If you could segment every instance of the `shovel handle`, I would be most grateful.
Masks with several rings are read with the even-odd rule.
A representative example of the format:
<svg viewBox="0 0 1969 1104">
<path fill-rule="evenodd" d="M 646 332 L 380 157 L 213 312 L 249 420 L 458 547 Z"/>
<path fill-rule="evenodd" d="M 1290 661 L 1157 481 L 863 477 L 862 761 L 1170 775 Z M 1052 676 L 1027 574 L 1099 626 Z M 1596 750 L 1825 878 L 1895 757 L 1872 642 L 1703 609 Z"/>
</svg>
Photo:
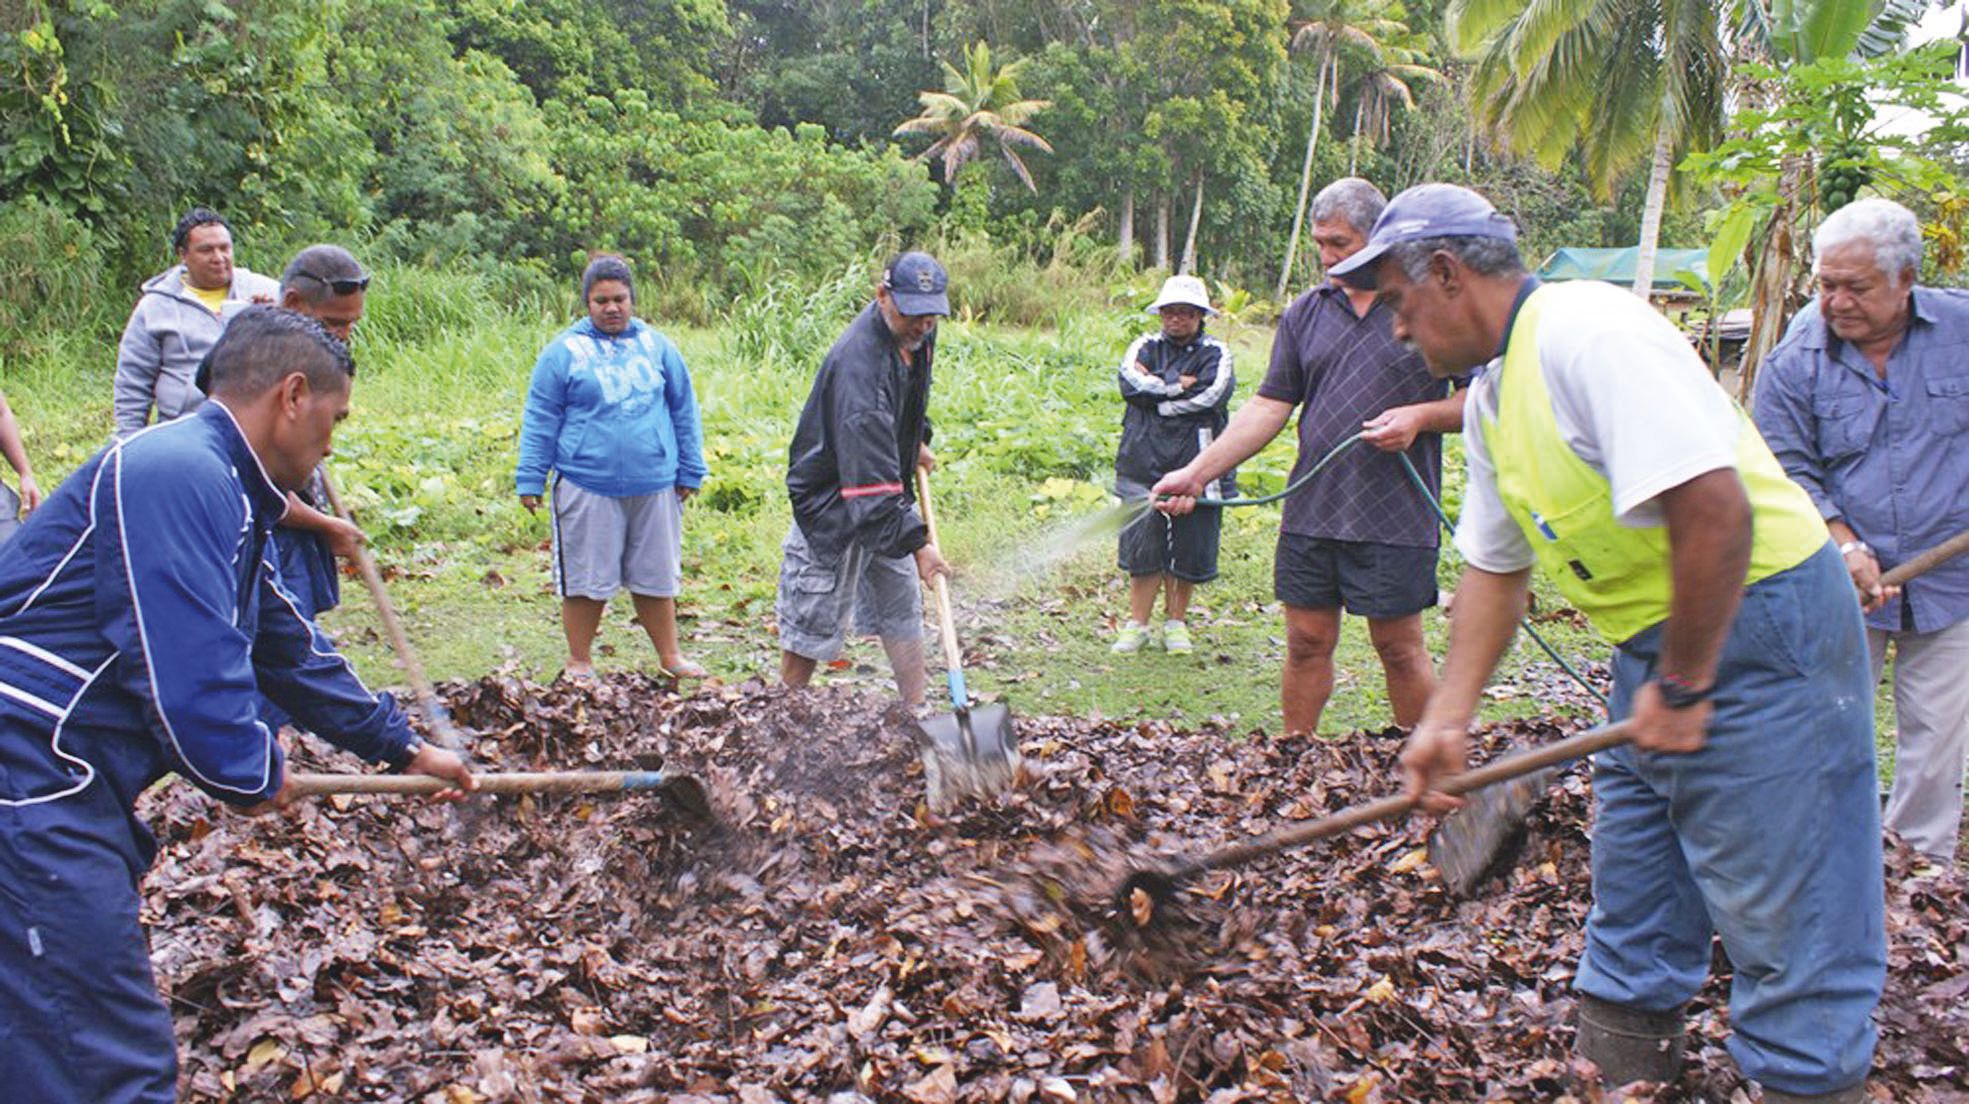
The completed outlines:
<svg viewBox="0 0 1969 1104">
<path fill-rule="evenodd" d="M 968 709 L 969 701 L 962 670 L 961 651 L 955 629 L 953 612 L 947 580 L 941 573 L 934 577 L 933 586 L 938 612 L 941 643 L 946 659 L 947 677 L 953 708 L 960 710 Z M 931 544 L 941 547 L 930 492 L 929 473 L 926 467 L 919 466 L 915 472 L 919 503 Z"/>
<path fill-rule="evenodd" d="M 1969 531 L 1964 531 L 1956 536 L 1905 561 L 1881 575 L 1880 582 L 1881 587 L 1899 586 L 1969 551 Z"/>
<path fill-rule="evenodd" d="M 478 774 L 476 794 L 565 794 L 660 789 L 670 777 L 660 771 L 573 771 L 569 772 L 518 772 Z M 424 775 L 360 774 L 295 774 L 288 775 L 287 784 L 299 796 L 350 794 L 425 795 L 454 787 L 450 781 Z"/>
<path fill-rule="evenodd" d="M 356 551 L 357 566 L 393 647 L 401 662 L 436 742 L 447 749 L 458 750 L 464 746 L 460 735 L 440 702 L 388 596 L 374 558 L 365 544 L 358 543 Z M 331 507 L 335 515 L 353 524 L 353 519 L 324 463 L 321 472 Z"/>
<path fill-rule="evenodd" d="M 1357 805 L 1304 825 L 1273 832 L 1251 841 L 1223 848 L 1186 863 L 1172 872 L 1175 878 L 1189 878 L 1209 870 L 1236 867 L 1257 858 L 1351 830 L 1362 825 L 1395 818 L 1414 810 L 1418 801 L 1404 793 Z M 1545 745 L 1510 755 L 1444 779 L 1434 789 L 1452 797 L 1617 746 L 1631 739 L 1627 721 L 1597 727 Z"/>
</svg>

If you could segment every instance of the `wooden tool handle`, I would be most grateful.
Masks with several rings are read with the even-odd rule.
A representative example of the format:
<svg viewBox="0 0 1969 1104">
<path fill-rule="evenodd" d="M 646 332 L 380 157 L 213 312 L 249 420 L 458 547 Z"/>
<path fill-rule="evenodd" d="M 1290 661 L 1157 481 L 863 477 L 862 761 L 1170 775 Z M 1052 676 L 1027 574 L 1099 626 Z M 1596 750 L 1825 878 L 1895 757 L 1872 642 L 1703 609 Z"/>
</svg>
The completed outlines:
<svg viewBox="0 0 1969 1104">
<path fill-rule="evenodd" d="M 1418 802 L 1404 793 L 1354 806 L 1304 825 L 1274 832 L 1254 840 L 1214 851 L 1188 864 L 1177 873 L 1182 878 L 1209 870 L 1236 867 L 1252 860 L 1322 838 L 1341 834 L 1366 824 L 1399 817 L 1413 810 Z M 1592 729 L 1539 747 L 1519 752 L 1444 779 L 1435 787 L 1439 792 L 1455 796 L 1623 744 L 1630 739 L 1629 722 L 1623 721 Z"/>
<path fill-rule="evenodd" d="M 661 771 L 577 771 L 528 773 L 522 772 L 476 774 L 477 794 L 565 794 L 650 789 L 661 787 L 668 777 Z M 423 775 L 401 774 L 295 774 L 288 775 L 287 783 L 298 795 L 363 794 L 416 795 L 435 793 L 453 786 L 449 781 Z"/>
<path fill-rule="evenodd" d="M 1884 587 L 1899 586 L 1969 551 L 1969 531 L 1964 531 L 1956 536 L 1905 561 L 1882 574 L 1879 584 Z"/>
<path fill-rule="evenodd" d="M 393 647 L 401 662 L 435 740 L 440 746 L 453 750 L 462 749 L 463 742 L 448 713 L 437 699 L 434 688 L 427 676 L 387 594 L 375 560 L 365 544 L 358 542 L 356 552 L 357 566 Z M 331 507 L 336 516 L 354 525 L 354 521 L 324 463 L 321 473 Z"/>
<path fill-rule="evenodd" d="M 932 584 L 938 609 L 940 635 L 948 670 L 955 672 L 961 670 L 961 652 L 954 624 L 954 615 L 946 576 L 937 573 Z M 918 501 L 928 532 L 929 542 L 941 548 L 931 499 L 928 468 L 919 466 L 916 470 Z M 960 709 L 969 703 L 957 702 Z"/>
</svg>

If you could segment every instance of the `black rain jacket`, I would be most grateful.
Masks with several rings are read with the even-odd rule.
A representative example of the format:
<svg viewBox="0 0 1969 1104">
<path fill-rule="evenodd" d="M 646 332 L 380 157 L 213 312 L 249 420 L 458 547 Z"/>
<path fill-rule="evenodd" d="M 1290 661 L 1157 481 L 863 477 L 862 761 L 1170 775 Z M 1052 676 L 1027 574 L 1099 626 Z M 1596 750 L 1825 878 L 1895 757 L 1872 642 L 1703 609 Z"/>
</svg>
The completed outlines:
<svg viewBox="0 0 1969 1104">
<path fill-rule="evenodd" d="M 826 355 L 797 424 L 789 452 L 788 488 L 796 522 L 816 556 L 831 561 L 855 541 L 879 556 L 896 557 L 912 554 L 929 542 L 927 528 L 914 507 L 914 475 L 920 446 L 928 443 L 931 431 L 927 413 L 935 335 L 926 340 L 911 366 L 903 361 L 877 304 L 871 303 L 848 327 Z"/>
</svg>

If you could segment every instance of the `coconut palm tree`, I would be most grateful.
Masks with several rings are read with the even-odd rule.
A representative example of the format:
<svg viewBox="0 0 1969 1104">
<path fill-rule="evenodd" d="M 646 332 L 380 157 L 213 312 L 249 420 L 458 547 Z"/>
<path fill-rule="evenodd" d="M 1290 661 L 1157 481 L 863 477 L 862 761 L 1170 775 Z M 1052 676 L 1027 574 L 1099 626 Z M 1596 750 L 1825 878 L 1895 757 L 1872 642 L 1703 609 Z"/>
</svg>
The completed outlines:
<svg viewBox="0 0 1969 1104">
<path fill-rule="evenodd" d="M 1477 122 L 1500 144 L 1554 169 L 1575 149 L 1581 151 L 1590 181 L 1601 196 L 1610 200 L 1619 181 L 1644 162 L 1649 172 L 1634 290 L 1644 296 L 1652 285 L 1654 256 L 1673 165 L 1687 152 L 1706 148 L 1722 134 L 1726 61 L 1718 5 L 1700 0 L 1452 0 L 1445 15 L 1450 39 L 1459 52 L 1475 60 L 1471 103 Z"/>
<path fill-rule="evenodd" d="M 1023 58 L 994 69 L 989 45 L 981 40 L 964 51 L 965 68 L 961 70 L 944 61 L 945 90 L 920 92 L 921 114 L 898 125 L 892 135 L 930 134 L 935 141 L 917 156 L 922 159 L 941 158 L 945 184 L 954 188 L 957 174 L 966 164 L 982 155 L 986 141 L 995 141 L 1005 159 L 1026 187 L 1037 192 L 1031 173 L 1014 146 L 1053 152 L 1051 144 L 1025 126 L 1033 116 L 1050 105 L 1050 101 L 1020 98 L 1015 77 L 1026 63 Z"/>
<path fill-rule="evenodd" d="M 1313 161 L 1328 98 L 1338 98 L 1341 62 L 1348 51 L 1358 51 L 1379 58 L 1382 42 L 1406 35 L 1409 29 L 1396 15 L 1401 9 L 1389 0 L 1312 0 L 1301 8 L 1305 16 L 1292 24 L 1289 48 L 1315 66 L 1314 102 L 1304 157 L 1294 220 L 1275 295 L 1283 300 L 1290 282 L 1309 199 Z"/>
<path fill-rule="evenodd" d="M 1355 104 L 1350 151 L 1349 173 L 1354 172 L 1361 138 L 1369 135 L 1376 149 L 1387 141 L 1394 109 L 1415 110 L 1415 85 L 1440 82 L 1445 78 L 1440 71 L 1423 63 L 1429 59 L 1420 36 L 1405 33 L 1397 38 L 1383 43 L 1359 63 L 1360 68 L 1352 82 Z"/>
</svg>

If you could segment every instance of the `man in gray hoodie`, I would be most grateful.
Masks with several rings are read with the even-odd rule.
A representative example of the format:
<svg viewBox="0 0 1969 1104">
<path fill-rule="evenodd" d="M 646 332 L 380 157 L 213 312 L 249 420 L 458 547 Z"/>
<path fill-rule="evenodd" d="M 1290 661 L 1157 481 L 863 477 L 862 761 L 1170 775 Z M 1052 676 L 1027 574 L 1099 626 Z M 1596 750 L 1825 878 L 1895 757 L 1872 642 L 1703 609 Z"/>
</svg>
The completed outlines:
<svg viewBox="0 0 1969 1104">
<path fill-rule="evenodd" d="M 227 318 L 251 303 L 274 303 L 279 295 L 277 282 L 233 264 L 232 238 L 228 224 L 212 210 L 197 206 L 185 214 L 174 229 L 172 242 L 179 264 L 146 282 L 120 342 L 114 385 L 115 435 L 124 437 L 148 425 L 154 407 L 160 422 L 194 411 L 204 398 L 192 382 L 198 364 L 222 333 Z"/>
</svg>

